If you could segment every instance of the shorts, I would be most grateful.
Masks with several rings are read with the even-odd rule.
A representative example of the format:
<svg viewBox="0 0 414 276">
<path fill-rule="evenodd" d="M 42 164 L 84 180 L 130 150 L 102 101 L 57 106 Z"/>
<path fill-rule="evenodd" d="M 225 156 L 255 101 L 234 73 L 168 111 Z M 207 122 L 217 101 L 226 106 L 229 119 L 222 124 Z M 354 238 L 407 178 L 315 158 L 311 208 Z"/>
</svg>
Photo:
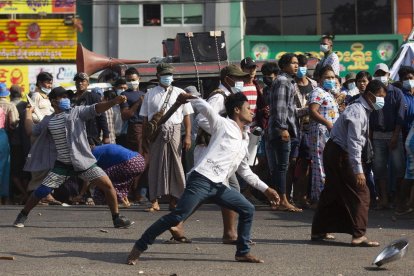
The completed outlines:
<svg viewBox="0 0 414 276">
<path fill-rule="evenodd" d="M 54 167 L 47 175 L 45 179 L 43 180 L 42 185 L 49 187 L 54 189 L 59 187 L 68 179 L 73 176 L 77 176 L 85 180 L 89 181 L 93 181 L 93 180 L 106 175 L 106 173 L 99 167 L 95 164 L 86 170 L 82 171 L 75 171 L 71 165 L 66 165 L 60 162 L 56 162 Z"/>
</svg>

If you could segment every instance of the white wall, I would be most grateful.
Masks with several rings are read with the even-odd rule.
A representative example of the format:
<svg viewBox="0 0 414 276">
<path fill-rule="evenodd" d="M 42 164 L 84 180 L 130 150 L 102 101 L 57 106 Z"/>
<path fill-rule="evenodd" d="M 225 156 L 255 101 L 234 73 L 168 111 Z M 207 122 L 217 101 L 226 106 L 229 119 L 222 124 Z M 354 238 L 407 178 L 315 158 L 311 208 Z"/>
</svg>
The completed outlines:
<svg viewBox="0 0 414 276">
<path fill-rule="evenodd" d="M 163 50 L 162 41 L 168 38 L 175 38 L 177 33 L 194 32 L 200 32 L 204 31 L 204 26 L 190 27 L 119 27 L 119 42 L 118 46 L 119 52 L 119 58 L 130 59 L 149 59 L 156 56 L 161 57 L 163 56 Z"/>
</svg>

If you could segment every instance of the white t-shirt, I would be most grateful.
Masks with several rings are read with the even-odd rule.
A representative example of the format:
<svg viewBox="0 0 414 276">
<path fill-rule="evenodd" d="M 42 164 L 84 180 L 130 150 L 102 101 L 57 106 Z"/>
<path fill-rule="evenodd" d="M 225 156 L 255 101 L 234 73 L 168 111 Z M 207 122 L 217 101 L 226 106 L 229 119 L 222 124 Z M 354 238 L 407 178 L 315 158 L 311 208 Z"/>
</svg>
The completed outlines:
<svg viewBox="0 0 414 276">
<path fill-rule="evenodd" d="M 140 115 L 148 118 L 148 120 L 151 120 L 154 114 L 160 111 L 165 100 L 167 96 L 167 92 L 162 86 L 158 86 L 149 90 L 145 95 L 143 103 L 140 110 Z M 173 115 L 167 120 L 166 124 L 181 124 L 185 115 L 188 115 L 194 113 L 194 111 L 190 103 L 186 103 L 188 104 L 181 105 Z M 176 101 L 178 95 L 182 93 L 186 93 L 185 91 L 177 87 L 173 87 L 170 98 L 167 104 L 165 112 L 167 112 Z"/>
</svg>

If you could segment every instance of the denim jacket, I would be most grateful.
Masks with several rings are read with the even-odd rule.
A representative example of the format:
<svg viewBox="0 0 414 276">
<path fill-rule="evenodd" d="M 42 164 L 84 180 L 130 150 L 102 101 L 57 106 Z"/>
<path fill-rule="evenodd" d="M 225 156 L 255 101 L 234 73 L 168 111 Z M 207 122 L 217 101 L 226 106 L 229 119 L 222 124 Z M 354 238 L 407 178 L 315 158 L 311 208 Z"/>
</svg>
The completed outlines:
<svg viewBox="0 0 414 276">
<path fill-rule="evenodd" d="M 91 151 L 88 141 L 84 122 L 98 115 L 95 110 L 95 105 L 90 106 L 76 106 L 66 113 L 66 124 L 67 142 L 69 146 L 71 161 L 75 171 L 83 171 L 89 168 L 97 162 Z M 32 135 L 38 136 L 29 153 L 24 169 L 26 171 L 39 171 L 53 168 L 57 157 L 57 153 L 54 141 L 48 129 L 50 119 L 53 118 L 54 114 L 46 117 L 38 124 L 33 127 Z"/>
</svg>

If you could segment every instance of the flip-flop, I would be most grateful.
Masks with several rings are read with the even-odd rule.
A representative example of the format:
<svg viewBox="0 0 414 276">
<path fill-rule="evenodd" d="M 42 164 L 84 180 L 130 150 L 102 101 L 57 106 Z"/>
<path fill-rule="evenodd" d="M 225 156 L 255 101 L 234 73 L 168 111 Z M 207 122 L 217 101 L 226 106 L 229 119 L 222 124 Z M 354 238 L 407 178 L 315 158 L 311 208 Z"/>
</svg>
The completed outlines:
<svg viewBox="0 0 414 276">
<path fill-rule="evenodd" d="M 291 212 L 299 212 L 297 213 L 303 212 L 303 210 L 299 208 L 295 207 L 287 208 L 289 207 L 282 206 L 284 207 L 280 206 L 274 210 L 277 210 L 275 211 Z"/>
<path fill-rule="evenodd" d="M 170 240 L 164 241 L 165 244 L 185 244 L 192 243 L 192 240 L 187 238 L 188 237 L 183 236 L 178 238 L 174 237 L 171 237 Z"/>
<path fill-rule="evenodd" d="M 311 235 L 311 240 L 314 241 L 329 241 L 334 240 L 336 239 L 334 235 L 330 234 L 320 234 L 318 235 Z"/>
<path fill-rule="evenodd" d="M 260 259 L 259 259 L 253 255 L 249 254 L 245 254 L 247 255 L 239 256 L 235 256 L 235 260 L 239 262 L 258 263 L 264 263 L 264 261 Z"/>
<path fill-rule="evenodd" d="M 379 242 L 374 241 L 370 241 L 366 240 L 358 243 L 351 242 L 351 246 L 356 247 L 376 247 L 380 246 Z"/>
<path fill-rule="evenodd" d="M 395 213 L 394 211 L 395 215 L 400 216 L 412 213 L 414 210 L 413 208 L 408 208 L 408 209 L 400 211 L 395 211 Z"/>
</svg>

